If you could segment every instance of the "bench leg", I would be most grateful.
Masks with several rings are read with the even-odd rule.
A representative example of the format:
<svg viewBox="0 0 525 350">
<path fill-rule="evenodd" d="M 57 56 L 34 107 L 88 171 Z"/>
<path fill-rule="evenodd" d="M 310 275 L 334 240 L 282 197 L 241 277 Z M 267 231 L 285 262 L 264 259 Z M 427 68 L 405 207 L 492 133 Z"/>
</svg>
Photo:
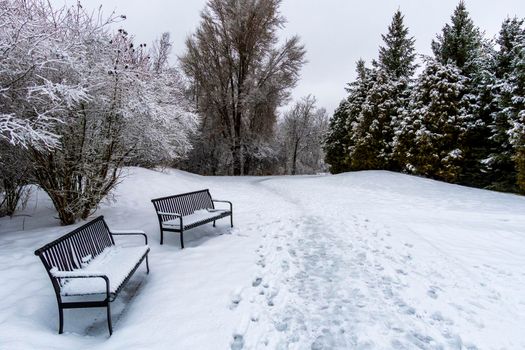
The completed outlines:
<svg viewBox="0 0 525 350">
<path fill-rule="evenodd" d="M 216 221 L 213 221 L 213 227 L 216 227 Z"/>
<path fill-rule="evenodd" d="M 147 274 L 149 274 L 150 271 L 149 268 L 148 256 L 147 254 L 145 259 L 146 259 Z"/>
<path fill-rule="evenodd" d="M 160 244 L 163 245 L 163 232 L 161 229 L 160 234 Z"/>
<path fill-rule="evenodd" d="M 183 231 L 180 232 L 180 237 L 181 249 L 184 249 L 183 235 Z"/>
<path fill-rule="evenodd" d="M 63 309 L 59 304 L 59 334 L 61 334 L 63 333 L 64 317 L 63 313 Z"/>
<path fill-rule="evenodd" d="M 110 303 L 108 300 L 107 305 L 107 318 L 109 333 L 111 337 L 113 331 L 112 327 L 111 316 Z"/>
<path fill-rule="evenodd" d="M 233 229 L 233 212 L 230 216 L 231 226 Z"/>
</svg>

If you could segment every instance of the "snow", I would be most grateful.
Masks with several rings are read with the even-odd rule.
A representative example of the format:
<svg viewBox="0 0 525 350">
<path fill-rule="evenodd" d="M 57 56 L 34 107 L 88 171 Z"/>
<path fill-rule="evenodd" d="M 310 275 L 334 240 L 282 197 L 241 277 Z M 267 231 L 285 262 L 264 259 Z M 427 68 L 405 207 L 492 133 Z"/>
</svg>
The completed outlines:
<svg viewBox="0 0 525 350">
<path fill-rule="evenodd" d="M 143 256 L 149 251 L 149 246 L 131 247 L 119 247 L 114 246 L 106 248 L 98 255 L 94 258 L 89 260 L 82 269 L 76 269 L 72 271 L 58 271 L 55 267 L 51 271 L 53 276 L 63 278 L 61 291 L 62 295 L 68 296 L 106 293 L 106 284 L 104 280 L 100 278 L 70 278 L 77 276 L 87 277 L 88 276 L 105 276 L 109 278 L 109 285 L 110 293 L 115 293 L 120 286 Z"/>
<path fill-rule="evenodd" d="M 173 170 L 158 172 L 137 168 L 127 168 L 128 174 L 117 190 L 115 202 L 104 204 L 95 215 L 103 214 L 111 228 L 129 227 L 146 231 L 149 237 L 151 274 L 145 275 L 145 268 L 139 268 L 112 306 L 115 333 L 108 338 L 104 309 L 66 310 L 64 335 L 57 335 L 57 310 L 51 283 L 33 250 L 73 229 L 59 226 L 47 196 L 37 191 L 22 216 L 0 219 L 0 349 L 142 349 L 416 349 L 525 349 L 525 335 L 522 329 L 525 322 L 525 197 L 463 187 L 410 176 L 380 171 L 358 172 L 331 176 L 269 177 L 203 177 Z M 164 246 L 159 245 L 158 222 L 150 198 L 208 188 L 214 197 L 231 199 L 235 209 L 234 228 L 230 229 L 228 220 L 219 220 L 215 229 L 210 224 L 185 232 L 186 248 L 180 251 L 177 234 L 166 234 Z M 117 236 L 118 247 L 130 247 L 142 244 L 138 237 Z"/>
<path fill-rule="evenodd" d="M 199 222 L 205 221 L 219 216 L 224 213 L 229 212 L 229 210 L 213 209 L 203 209 L 197 210 L 192 214 L 183 216 L 183 225 L 188 226 L 193 224 Z M 180 218 L 169 220 L 163 222 L 163 227 L 168 228 L 179 228 L 180 224 Z"/>
</svg>

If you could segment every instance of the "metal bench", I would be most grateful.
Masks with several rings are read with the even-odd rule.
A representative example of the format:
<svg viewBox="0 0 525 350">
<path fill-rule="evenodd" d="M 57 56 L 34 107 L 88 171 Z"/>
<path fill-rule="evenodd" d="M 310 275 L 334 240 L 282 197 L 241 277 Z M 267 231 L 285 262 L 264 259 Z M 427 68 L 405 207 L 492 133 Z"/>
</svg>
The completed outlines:
<svg viewBox="0 0 525 350">
<path fill-rule="evenodd" d="M 151 199 L 157 213 L 160 229 L 160 244 L 163 245 L 163 235 L 164 231 L 171 232 L 180 232 L 180 237 L 181 249 L 184 249 L 183 235 L 185 231 L 207 223 L 213 222 L 214 228 L 216 220 L 230 216 L 231 227 L 233 227 L 233 207 L 231 202 L 222 200 L 213 200 L 208 189 L 202 190 L 154 199 Z M 215 209 L 214 202 L 229 203 L 229 210 L 225 209 Z"/>
<path fill-rule="evenodd" d="M 102 307 L 107 307 L 107 320 L 110 336 L 112 331 L 110 304 L 116 297 L 142 262 L 146 261 L 147 274 L 149 273 L 147 235 L 142 231 L 110 231 L 102 215 L 86 224 L 36 250 L 35 255 L 39 256 L 51 280 L 56 296 L 59 312 L 59 334 L 63 333 L 63 309 Z M 115 247 L 114 236 L 139 235 L 144 237 L 146 245 L 137 247 Z M 105 299 L 93 301 L 64 301 L 69 297 L 84 296 L 89 295 L 101 295 Z"/>
</svg>

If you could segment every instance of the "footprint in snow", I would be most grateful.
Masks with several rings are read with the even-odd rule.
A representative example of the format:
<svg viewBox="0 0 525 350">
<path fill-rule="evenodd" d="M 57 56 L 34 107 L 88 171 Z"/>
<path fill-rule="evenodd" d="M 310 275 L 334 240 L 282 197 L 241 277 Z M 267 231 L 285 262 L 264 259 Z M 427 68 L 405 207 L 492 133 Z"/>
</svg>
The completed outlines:
<svg viewBox="0 0 525 350">
<path fill-rule="evenodd" d="M 243 336 L 238 334 L 234 334 L 233 336 L 233 340 L 231 345 L 231 349 L 234 350 L 239 350 L 243 349 L 244 345 L 244 338 Z"/>
<path fill-rule="evenodd" d="M 230 310 L 232 310 L 236 308 L 240 303 L 242 299 L 241 292 L 241 290 L 236 290 L 233 294 L 231 299 Z"/>
<path fill-rule="evenodd" d="M 252 283 L 253 288 L 254 287 L 258 287 L 261 283 L 262 282 L 262 278 L 261 277 L 257 277 Z"/>
<path fill-rule="evenodd" d="M 437 287 L 433 286 L 432 285 L 428 291 L 427 290 L 427 295 L 432 298 L 435 299 L 437 299 L 438 298 Z"/>
</svg>

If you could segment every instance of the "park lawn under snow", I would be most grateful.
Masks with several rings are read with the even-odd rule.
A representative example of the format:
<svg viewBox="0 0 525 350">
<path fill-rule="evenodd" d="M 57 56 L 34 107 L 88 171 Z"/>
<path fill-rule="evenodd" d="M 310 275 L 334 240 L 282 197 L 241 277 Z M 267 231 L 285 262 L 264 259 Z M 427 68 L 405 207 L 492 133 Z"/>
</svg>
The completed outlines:
<svg viewBox="0 0 525 350">
<path fill-rule="evenodd" d="M 333 176 L 271 177 L 203 177 L 178 171 L 157 172 L 138 168 L 128 168 L 126 177 L 116 190 L 114 202 L 103 204 L 95 215 L 104 214 L 112 229 L 144 229 L 150 238 L 150 275 L 141 267 L 113 305 L 114 335 L 108 338 L 104 309 L 65 311 L 65 334 L 57 335 L 57 307 L 51 284 L 39 260 L 33 253 L 35 249 L 72 229 L 58 226 L 50 201 L 43 192 L 36 192 L 22 216 L 0 219 L 0 349 L 7 349 L 322 349 L 414 349 L 525 349 L 525 197 L 467 188 L 404 175 L 377 171 L 352 173 Z M 218 222 L 216 229 L 211 224 L 186 232 L 187 249 L 180 251 L 177 234 L 167 233 L 164 246 L 159 245 L 158 225 L 150 198 L 195 190 L 209 187 L 214 198 L 234 201 L 234 229 L 230 230 L 228 217 Z M 140 238 L 120 237 L 118 241 L 126 245 L 140 244 Z"/>
</svg>

